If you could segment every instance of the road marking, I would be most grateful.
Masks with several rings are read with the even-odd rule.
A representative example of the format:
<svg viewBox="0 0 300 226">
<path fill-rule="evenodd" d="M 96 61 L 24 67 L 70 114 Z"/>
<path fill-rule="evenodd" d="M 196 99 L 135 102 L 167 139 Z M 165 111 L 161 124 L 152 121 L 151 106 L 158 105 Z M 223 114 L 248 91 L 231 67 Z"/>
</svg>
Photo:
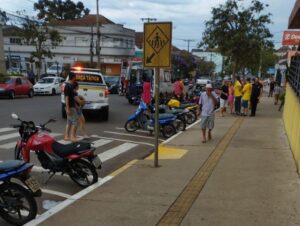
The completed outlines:
<svg viewBox="0 0 300 226">
<path fill-rule="evenodd" d="M 71 198 L 71 195 L 64 193 L 60 192 L 47 189 L 41 189 L 43 193 L 44 193 L 50 194 L 58 196 L 65 198 Z"/>
<path fill-rule="evenodd" d="M 112 140 L 102 139 L 98 139 L 100 140 L 93 141 L 91 142 L 93 147 L 97 148 L 101 146 L 105 145 L 112 142 Z"/>
<path fill-rule="evenodd" d="M 239 129 L 243 122 L 243 118 L 238 118 L 232 126 L 220 141 L 207 159 L 204 163 L 189 182 L 181 193 L 177 198 L 172 204 L 163 216 L 156 225 L 159 226 L 171 225 L 174 226 L 180 225 L 182 221 L 188 212 L 202 190 L 206 183 L 208 179 L 217 165 L 217 164 L 233 138 Z"/>
<path fill-rule="evenodd" d="M 110 131 L 104 131 L 102 132 L 113 134 L 125 136 L 129 136 L 142 138 L 151 139 L 155 139 L 153 136 L 149 137 L 150 136 L 145 136 L 133 134 L 125 133 L 121 133 Z M 162 141 L 164 140 L 160 139 L 158 140 Z"/>
<path fill-rule="evenodd" d="M 154 146 L 154 144 L 150 143 L 143 142 L 139 142 L 131 140 L 121 139 L 116 138 L 106 137 L 95 135 L 91 135 L 91 137 L 95 138 L 99 138 L 118 141 L 124 142 L 128 142 L 137 144 L 141 144 L 150 146 Z"/>
<path fill-rule="evenodd" d="M 133 165 L 137 162 L 139 161 L 137 160 L 133 160 L 129 162 L 125 165 L 111 173 L 111 174 L 109 175 L 114 177 L 123 172 L 127 169 Z"/>
<path fill-rule="evenodd" d="M 149 131 L 139 130 L 136 132 L 141 133 L 145 133 L 149 134 Z M 115 127 L 115 129 L 120 130 L 126 131 L 125 128 L 119 127 Z"/>
<path fill-rule="evenodd" d="M 5 132 L 9 132 L 10 131 L 17 130 L 14 128 L 0 128 L 0 133 Z"/>
<path fill-rule="evenodd" d="M 13 138 L 18 137 L 19 137 L 19 133 L 10 133 L 12 134 L 1 135 L 0 137 L 0 141 L 2 141 Z"/>
<path fill-rule="evenodd" d="M 188 150 L 176 148 L 169 147 L 164 145 L 159 145 L 158 156 L 159 154 L 159 159 L 179 159 L 183 157 L 187 152 Z M 154 158 L 154 153 L 151 154 L 151 155 L 146 158 L 146 160 L 153 160 Z"/>
<path fill-rule="evenodd" d="M 15 147 L 16 143 L 16 141 L 14 142 L 12 142 L 1 145 L 0 146 L 1 149 L 10 149 Z M 63 134 L 57 133 L 51 133 L 49 134 L 53 137 L 56 137 L 61 135 Z"/>
<path fill-rule="evenodd" d="M 73 203 L 89 193 L 97 188 L 101 186 L 105 183 L 112 179 L 114 177 L 109 176 L 105 176 L 107 177 L 102 178 L 96 183 L 71 196 L 71 197 L 62 202 L 57 205 L 39 216 L 35 219 L 24 225 L 27 226 L 35 226 L 41 223 L 46 220 L 53 215 L 57 213 Z"/>
<path fill-rule="evenodd" d="M 131 143 L 125 143 L 113 148 L 108 150 L 102 153 L 98 154 L 98 156 L 101 160 L 103 162 L 107 161 L 121 154 L 126 152 L 131 149 L 139 145 Z"/>
</svg>

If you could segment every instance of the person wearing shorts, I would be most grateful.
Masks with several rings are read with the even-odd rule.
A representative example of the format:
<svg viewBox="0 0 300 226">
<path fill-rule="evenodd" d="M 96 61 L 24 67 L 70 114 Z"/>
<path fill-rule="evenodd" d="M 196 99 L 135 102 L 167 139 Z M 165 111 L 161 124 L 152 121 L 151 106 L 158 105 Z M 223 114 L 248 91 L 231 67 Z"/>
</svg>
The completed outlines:
<svg viewBox="0 0 300 226">
<path fill-rule="evenodd" d="M 67 124 L 65 128 L 64 139 L 65 140 L 69 140 L 73 142 L 76 142 L 76 133 L 78 121 L 78 117 L 77 112 L 75 106 L 75 101 L 74 96 L 75 98 L 73 87 L 73 83 L 75 82 L 76 78 L 75 74 L 71 71 L 69 74 L 69 80 L 66 84 L 64 89 L 65 103 L 65 109 L 67 116 Z"/>
<path fill-rule="evenodd" d="M 251 81 L 249 77 L 248 79 L 247 77 L 246 82 L 243 88 L 242 93 L 243 94 L 242 97 L 242 103 L 243 113 L 240 115 L 244 116 L 248 116 L 249 102 L 251 97 L 252 87 L 251 83 L 249 82 Z"/>
<path fill-rule="evenodd" d="M 199 107 L 201 114 L 201 121 L 200 125 L 202 130 L 202 134 L 203 138 L 202 139 L 202 143 L 206 143 L 207 139 L 206 138 L 206 131 L 208 128 L 208 140 L 209 140 L 213 139 L 211 133 L 214 127 L 214 113 L 215 105 L 216 105 L 218 101 L 218 97 L 215 92 L 212 91 L 212 86 L 211 84 L 207 84 L 205 88 L 207 92 L 203 92 L 200 97 L 199 102 L 200 107 Z"/>
<path fill-rule="evenodd" d="M 228 82 L 226 81 L 224 81 L 222 86 L 221 89 L 220 102 L 220 106 L 221 110 L 220 110 L 222 118 L 223 116 L 224 118 L 224 114 L 226 111 L 226 106 L 229 93 L 228 84 Z"/>
</svg>

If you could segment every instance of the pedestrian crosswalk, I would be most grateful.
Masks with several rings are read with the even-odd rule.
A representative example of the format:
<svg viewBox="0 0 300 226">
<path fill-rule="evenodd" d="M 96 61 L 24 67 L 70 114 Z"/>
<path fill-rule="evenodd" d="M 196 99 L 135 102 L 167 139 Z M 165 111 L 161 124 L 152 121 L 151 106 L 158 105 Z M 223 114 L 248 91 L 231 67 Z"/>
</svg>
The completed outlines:
<svg viewBox="0 0 300 226">
<path fill-rule="evenodd" d="M 139 143 L 141 142 L 137 142 L 119 139 L 109 138 L 110 137 L 104 138 L 97 135 L 93 135 L 90 141 L 92 144 L 92 146 L 96 148 L 96 153 L 100 158 L 104 162 L 114 158 L 131 150 L 132 150 L 142 144 Z M 16 129 L 12 128 L 0 128 L 0 160 L 1 158 L 1 152 L 8 150 L 13 150 L 16 144 L 17 139 L 19 139 L 19 134 Z M 50 135 L 54 137 L 58 142 L 65 143 L 70 143 L 62 141 L 63 135 L 62 133 L 50 133 Z"/>
</svg>

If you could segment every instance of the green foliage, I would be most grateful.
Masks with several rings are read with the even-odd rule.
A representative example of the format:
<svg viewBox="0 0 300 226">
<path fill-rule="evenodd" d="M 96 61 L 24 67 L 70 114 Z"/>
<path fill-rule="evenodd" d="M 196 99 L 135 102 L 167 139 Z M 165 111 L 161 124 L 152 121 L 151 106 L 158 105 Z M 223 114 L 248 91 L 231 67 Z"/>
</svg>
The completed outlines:
<svg viewBox="0 0 300 226">
<path fill-rule="evenodd" d="M 198 69 L 198 74 L 203 75 L 210 75 L 215 71 L 215 67 L 216 67 L 215 63 L 206 61 L 202 59 L 198 62 L 197 71 Z"/>
<path fill-rule="evenodd" d="M 187 76 L 198 67 L 196 61 L 193 56 L 189 52 L 185 51 L 180 51 L 180 53 L 175 55 L 173 53 L 172 58 L 172 66 L 175 71 L 175 73 L 177 76 L 178 77 L 182 77 L 182 74 L 185 78 Z"/>
<path fill-rule="evenodd" d="M 37 21 L 26 16 L 22 24 L 22 28 L 17 31 L 19 36 L 23 39 L 22 43 L 27 45 L 31 45 L 35 46 L 35 51 L 31 52 L 30 62 L 34 62 L 34 61 L 38 62 L 39 68 L 43 58 L 51 58 L 55 55 L 51 51 L 51 49 L 57 47 L 62 40 L 62 38 L 58 31 L 49 28 L 46 23 L 41 23 Z M 40 73 L 38 70 L 38 76 Z"/>
<path fill-rule="evenodd" d="M 212 19 L 206 22 L 206 28 L 203 34 L 203 40 L 200 46 L 205 46 L 211 48 L 218 48 L 222 55 L 226 56 L 226 60 L 227 68 L 231 68 L 233 74 L 234 73 L 248 67 L 254 66 L 259 64 L 260 54 L 263 48 L 267 49 L 273 47 L 273 44 L 270 40 L 272 35 L 266 25 L 271 24 L 270 15 L 272 14 L 264 14 L 263 12 L 268 5 L 264 4 L 257 0 L 252 0 L 250 6 L 245 8 L 243 5 L 243 1 L 235 0 L 228 0 L 225 4 L 212 9 Z M 227 65 L 231 63 L 231 67 Z"/>
<path fill-rule="evenodd" d="M 37 17 L 46 21 L 57 20 L 63 20 L 80 18 L 85 15 L 88 15 L 90 11 L 88 8 L 85 8 L 83 3 L 79 1 L 80 2 L 74 3 L 73 1 L 69 0 L 40 0 L 36 3 L 34 3 L 34 10 L 38 11 Z"/>
</svg>

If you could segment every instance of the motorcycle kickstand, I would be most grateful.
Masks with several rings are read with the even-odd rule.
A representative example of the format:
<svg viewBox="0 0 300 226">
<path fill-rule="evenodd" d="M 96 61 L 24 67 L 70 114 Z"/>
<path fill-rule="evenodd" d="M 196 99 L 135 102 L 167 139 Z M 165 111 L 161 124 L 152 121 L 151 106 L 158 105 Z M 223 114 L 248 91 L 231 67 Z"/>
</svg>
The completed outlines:
<svg viewBox="0 0 300 226">
<path fill-rule="evenodd" d="M 47 184 L 50 180 L 51 178 L 52 180 L 52 178 L 55 174 L 55 172 L 51 172 L 50 170 L 49 174 L 51 174 L 44 183 L 46 186 Z"/>
</svg>

